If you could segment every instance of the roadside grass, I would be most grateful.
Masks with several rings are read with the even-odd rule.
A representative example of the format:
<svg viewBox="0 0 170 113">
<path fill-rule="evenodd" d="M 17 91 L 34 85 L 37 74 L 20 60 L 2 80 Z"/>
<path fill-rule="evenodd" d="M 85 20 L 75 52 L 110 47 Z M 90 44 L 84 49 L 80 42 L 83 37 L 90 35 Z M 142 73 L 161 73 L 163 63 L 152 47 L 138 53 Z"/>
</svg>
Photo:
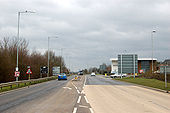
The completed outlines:
<svg viewBox="0 0 170 113">
<path fill-rule="evenodd" d="M 57 79 L 59 77 L 56 76 L 54 77 L 42 80 L 33 81 L 24 83 L 14 84 L 13 85 L 0 88 L 0 92 L 8 91 L 11 90 L 19 88 L 28 86 L 40 83 L 48 81 Z"/>
<path fill-rule="evenodd" d="M 135 78 L 135 79 L 132 77 L 126 77 L 124 78 L 120 79 L 122 78 L 117 78 L 114 80 L 118 80 L 132 83 L 146 86 L 160 89 L 168 91 L 170 91 L 170 83 L 167 83 L 167 88 L 165 88 L 165 83 L 166 82 L 155 79 L 148 79 L 141 77 Z"/>
</svg>

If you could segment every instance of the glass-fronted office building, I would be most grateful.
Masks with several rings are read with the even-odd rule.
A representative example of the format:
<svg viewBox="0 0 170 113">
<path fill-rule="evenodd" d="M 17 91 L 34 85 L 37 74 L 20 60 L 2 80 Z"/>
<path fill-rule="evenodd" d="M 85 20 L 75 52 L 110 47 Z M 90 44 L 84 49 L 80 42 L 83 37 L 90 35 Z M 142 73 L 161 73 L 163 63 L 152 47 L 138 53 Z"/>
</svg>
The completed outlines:
<svg viewBox="0 0 170 113">
<path fill-rule="evenodd" d="M 136 54 L 122 54 L 118 55 L 118 72 L 119 74 L 124 73 L 138 73 L 138 55 Z"/>
</svg>

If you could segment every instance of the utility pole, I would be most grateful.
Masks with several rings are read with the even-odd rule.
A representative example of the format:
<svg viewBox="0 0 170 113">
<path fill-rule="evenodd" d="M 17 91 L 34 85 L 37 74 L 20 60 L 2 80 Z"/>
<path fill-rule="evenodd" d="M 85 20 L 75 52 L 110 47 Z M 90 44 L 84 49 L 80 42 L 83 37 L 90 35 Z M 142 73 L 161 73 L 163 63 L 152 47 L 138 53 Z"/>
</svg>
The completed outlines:
<svg viewBox="0 0 170 113">
<path fill-rule="evenodd" d="M 59 38 L 57 37 L 48 37 L 48 62 L 47 60 L 48 70 L 47 77 L 49 77 L 50 65 L 50 57 L 49 50 L 50 42 L 50 38 Z"/>
<path fill-rule="evenodd" d="M 154 39 L 153 33 L 156 33 L 156 30 L 152 30 L 151 34 L 152 46 L 152 75 L 154 71 L 153 60 L 153 50 L 154 52 L 153 47 L 153 37 Z"/>
<path fill-rule="evenodd" d="M 20 71 L 19 70 L 19 65 L 18 67 L 19 62 L 18 64 L 19 59 L 18 61 L 19 57 L 18 59 L 19 55 L 19 32 L 20 28 L 19 30 L 20 24 L 20 17 L 21 13 L 36 13 L 32 11 L 25 11 L 23 12 L 18 12 L 18 20 L 17 33 L 17 59 L 16 68 L 16 72 Z M 16 77 L 16 81 L 18 81 L 18 77 Z"/>
</svg>

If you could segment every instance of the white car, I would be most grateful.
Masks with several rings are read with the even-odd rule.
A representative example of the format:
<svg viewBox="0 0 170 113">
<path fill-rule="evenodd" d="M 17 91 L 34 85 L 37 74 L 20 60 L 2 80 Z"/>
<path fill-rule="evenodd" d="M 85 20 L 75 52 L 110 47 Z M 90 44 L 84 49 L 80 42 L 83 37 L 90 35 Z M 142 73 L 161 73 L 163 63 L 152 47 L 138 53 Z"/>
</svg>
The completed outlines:
<svg viewBox="0 0 170 113">
<path fill-rule="evenodd" d="M 112 78 L 119 78 L 117 77 L 121 78 L 121 76 L 124 77 L 128 76 L 126 75 L 128 74 L 121 74 L 123 75 L 116 73 L 112 75 L 109 76 Z"/>
<path fill-rule="evenodd" d="M 93 72 L 92 71 L 91 76 L 95 76 L 95 73 Z"/>
</svg>

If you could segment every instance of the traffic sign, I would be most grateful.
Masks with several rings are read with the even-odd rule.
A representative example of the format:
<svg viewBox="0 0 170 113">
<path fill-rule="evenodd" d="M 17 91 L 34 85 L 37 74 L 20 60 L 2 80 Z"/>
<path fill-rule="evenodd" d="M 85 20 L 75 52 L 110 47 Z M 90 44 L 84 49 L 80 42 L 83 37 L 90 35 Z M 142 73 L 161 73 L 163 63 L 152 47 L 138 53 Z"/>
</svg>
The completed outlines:
<svg viewBox="0 0 170 113">
<path fill-rule="evenodd" d="M 49 73 L 48 72 L 48 67 L 47 66 L 44 66 L 40 67 L 40 73 L 45 74 Z"/>
<path fill-rule="evenodd" d="M 29 68 L 26 73 L 27 74 L 32 74 L 32 72 L 30 68 Z"/>
<path fill-rule="evenodd" d="M 15 75 L 13 76 L 18 77 L 20 76 L 20 72 L 19 71 L 15 71 Z"/>
</svg>

